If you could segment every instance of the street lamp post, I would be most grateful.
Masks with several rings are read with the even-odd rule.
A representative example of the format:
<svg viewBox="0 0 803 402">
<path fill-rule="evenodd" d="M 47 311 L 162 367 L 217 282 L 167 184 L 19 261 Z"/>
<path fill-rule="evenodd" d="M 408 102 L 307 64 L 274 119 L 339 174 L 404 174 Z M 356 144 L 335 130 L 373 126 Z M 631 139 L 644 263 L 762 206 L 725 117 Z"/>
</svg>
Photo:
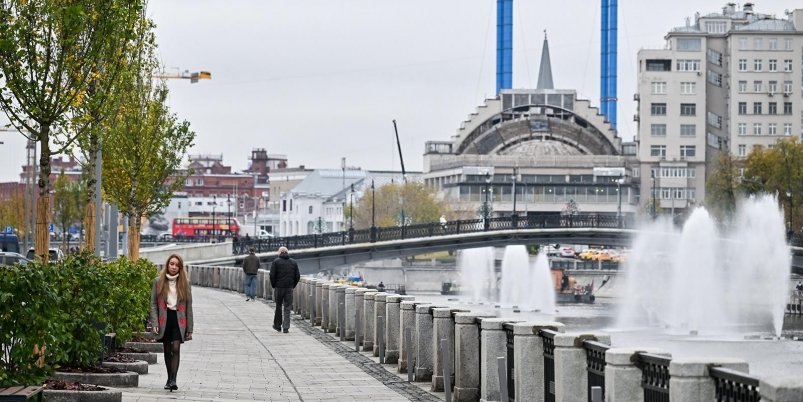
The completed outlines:
<svg viewBox="0 0 803 402">
<path fill-rule="evenodd" d="M 488 231 L 489 227 L 489 194 L 490 190 L 489 189 L 489 185 L 492 177 L 490 172 L 486 171 L 485 176 L 484 192 L 483 215 L 484 230 Z"/>
<path fill-rule="evenodd" d="M 513 203 L 512 220 L 512 224 L 514 228 L 518 228 L 518 218 L 516 208 L 517 195 L 516 192 L 516 187 L 518 175 L 518 168 L 514 166 L 513 171 L 513 176 L 512 191 Z"/>
<path fill-rule="evenodd" d="M 373 178 L 371 182 L 372 199 L 371 218 L 370 239 L 371 243 L 376 241 L 376 237 L 375 214 L 375 187 Z"/>
<path fill-rule="evenodd" d="M 657 216 L 656 205 L 656 183 L 655 172 L 654 169 L 651 173 L 652 187 L 652 203 L 651 207 L 652 217 L 654 220 Z"/>
<path fill-rule="evenodd" d="M 789 206 L 788 219 L 788 232 L 792 233 L 793 229 L 792 222 L 793 218 L 792 213 L 793 203 L 792 194 L 791 190 L 787 190 L 786 195 L 788 199 Z"/>
<path fill-rule="evenodd" d="M 228 214 L 226 222 L 227 222 L 227 229 L 229 233 L 230 236 L 231 234 L 231 203 L 230 194 L 227 194 L 227 200 Z"/>
<path fill-rule="evenodd" d="M 216 235 L 216 215 L 215 217 L 216 211 L 216 195 L 213 195 L 213 204 L 212 223 L 212 234 L 214 238 Z"/>
<path fill-rule="evenodd" d="M 617 181 L 618 206 L 617 207 L 617 218 L 618 226 L 622 228 L 622 213 L 621 209 L 622 199 L 621 184 L 622 184 L 624 180 L 621 174 Z"/>
</svg>

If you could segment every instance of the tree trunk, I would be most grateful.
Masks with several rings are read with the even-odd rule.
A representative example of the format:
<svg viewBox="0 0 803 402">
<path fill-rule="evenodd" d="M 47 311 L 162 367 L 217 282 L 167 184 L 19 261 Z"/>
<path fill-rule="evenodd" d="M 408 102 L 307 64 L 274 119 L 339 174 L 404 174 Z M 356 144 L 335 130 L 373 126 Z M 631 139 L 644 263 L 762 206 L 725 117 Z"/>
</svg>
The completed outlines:
<svg viewBox="0 0 803 402">
<path fill-rule="evenodd" d="M 48 259 L 49 241 L 49 230 L 48 226 L 49 222 L 50 207 L 49 192 L 49 178 L 51 171 L 50 161 L 51 153 L 49 146 L 49 136 L 50 126 L 46 124 L 40 127 L 41 129 L 38 138 L 41 145 L 40 161 L 39 162 L 40 167 L 38 184 L 39 190 L 39 198 L 37 204 L 35 235 L 35 244 L 34 242 L 35 253 L 43 262 L 47 263 Z"/>
<path fill-rule="evenodd" d="M 85 234 L 83 248 L 86 251 L 95 252 L 95 239 L 97 234 L 95 232 L 96 213 L 95 208 L 95 186 L 97 179 L 95 175 L 96 158 L 99 146 L 97 135 L 91 135 L 88 155 L 84 173 L 85 173 L 87 178 L 86 187 L 86 204 L 84 214 L 84 223 L 83 223 Z"/>
<path fill-rule="evenodd" d="M 85 207 L 85 212 L 83 228 L 85 233 L 83 247 L 83 251 L 95 252 L 95 239 L 96 235 L 95 230 L 95 205 L 94 201 L 88 201 Z"/>
<path fill-rule="evenodd" d="M 128 236 L 128 257 L 130 261 L 135 261 L 139 259 L 140 237 L 139 235 L 140 231 L 140 226 L 141 218 L 134 216 L 138 214 L 133 214 L 128 217 L 129 221 Z"/>
</svg>

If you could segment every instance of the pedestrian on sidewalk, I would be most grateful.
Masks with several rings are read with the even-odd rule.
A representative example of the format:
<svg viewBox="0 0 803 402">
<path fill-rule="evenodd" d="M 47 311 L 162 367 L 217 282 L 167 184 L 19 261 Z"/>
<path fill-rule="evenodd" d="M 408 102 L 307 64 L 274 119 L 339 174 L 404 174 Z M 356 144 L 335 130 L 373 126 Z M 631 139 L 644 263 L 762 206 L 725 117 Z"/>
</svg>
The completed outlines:
<svg viewBox="0 0 803 402">
<path fill-rule="evenodd" d="M 193 324 L 192 295 L 190 282 L 181 257 L 174 254 L 168 258 L 167 262 L 155 280 L 152 291 L 150 316 L 154 334 L 161 337 L 157 340 L 163 343 L 164 357 L 168 378 L 164 388 L 172 391 L 178 389 L 176 380 L 180 359 L 180 347 L 183 342 L 192 340 Z"/>
<path fill-rule="evenodd" d="M 300 274 L 297 262 L 289 256 L 287 248 L 283 246 L 278 249 L 278 257 L 272 262 L 269 275 L 271 284 L 274 290 L 275 311 L 273 328 L 277 331 L 281 331 L 285 333 L 289 333 L 291 307 L 293 302 L 293 291 L 300 279 Z"/>
<path fill-rule="evenodd" d="M 257 276 L 260 265 L 259 259 L 255 254 L 255 247 L 249 247 L 249 256 L 246 256 L 243 262 L 244 279 L 245 283 L 244 285 L 246 297 L 247 295 L 246 301 L 254 300 L 256 296 L 256 288 Z"/>
</svg>

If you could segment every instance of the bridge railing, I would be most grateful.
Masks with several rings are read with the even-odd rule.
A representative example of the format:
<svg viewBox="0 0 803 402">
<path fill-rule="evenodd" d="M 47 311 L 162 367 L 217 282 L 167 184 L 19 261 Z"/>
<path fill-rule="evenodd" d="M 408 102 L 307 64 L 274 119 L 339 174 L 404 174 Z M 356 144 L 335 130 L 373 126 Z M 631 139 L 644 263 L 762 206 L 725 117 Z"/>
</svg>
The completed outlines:
<svg viewBox="0 0 803 402">
<path fill-rule="evenodd" d="M 761 400 L 759 389 L 759 380 L 756 378 L 735 370 L 722 367 L 709 367 L 709 375 L 714 379 L 715 385 L 715 393 L 717 401 L 747 402 L 757 402 Z"/>
<path fill-rule="evenodd" d="M 487 219 L 471 219 L 451 221 L 446 223 L 434 222 L 400 226 L 365 228 L 318 234 L 267 238 L 263 239 L 240 240 L 234 244 L 233 251 L 236 255 L 246 253 L 249 247 L 254 247 L 257 252 L 275 251 L 278 247 L 283 246 L 294 249 L 305 248 L 312 248 L 381 241 L 388 241 L 493 231 L 517 229 L 541 228 L 623 228 L 630 224 L 617 216 L 592 213 L 570 215 L 548 214 L 530 214 L 522 217 L 516 216 L 496 217 Z"/>
</svg>

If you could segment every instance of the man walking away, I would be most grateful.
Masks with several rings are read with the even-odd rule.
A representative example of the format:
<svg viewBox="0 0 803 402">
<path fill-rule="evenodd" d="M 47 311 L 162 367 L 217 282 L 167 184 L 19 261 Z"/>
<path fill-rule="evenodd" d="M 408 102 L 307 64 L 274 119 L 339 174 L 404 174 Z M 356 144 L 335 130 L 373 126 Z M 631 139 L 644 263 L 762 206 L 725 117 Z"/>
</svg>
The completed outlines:
<svg viewBox="0 0 803 402">
<path fill-rule="evenodd" d="M 273 328 L 277 331 L 281 331 L 285 333 L 289 333 L 291 307 L 293 302 L 293 291 L 300 279 L 300 272 L 296 261 L 289 257 L 287 247 L 279 247 L 278 252 L 279 256 L 272 262 L 269 275 L 271 284 L 274 290 L 275 311 Z"/>
<path fill-rule="evenodd" d="M 260 265 L 259 259 L 255 254 L 255 250 L 252 246 L 249 250 L 249 255 L 244 259 L 243 264 L 245 286 L 246 301 L 254 300 L 256 296 L 256 288 L 257 276 Z"/>
</svg>

